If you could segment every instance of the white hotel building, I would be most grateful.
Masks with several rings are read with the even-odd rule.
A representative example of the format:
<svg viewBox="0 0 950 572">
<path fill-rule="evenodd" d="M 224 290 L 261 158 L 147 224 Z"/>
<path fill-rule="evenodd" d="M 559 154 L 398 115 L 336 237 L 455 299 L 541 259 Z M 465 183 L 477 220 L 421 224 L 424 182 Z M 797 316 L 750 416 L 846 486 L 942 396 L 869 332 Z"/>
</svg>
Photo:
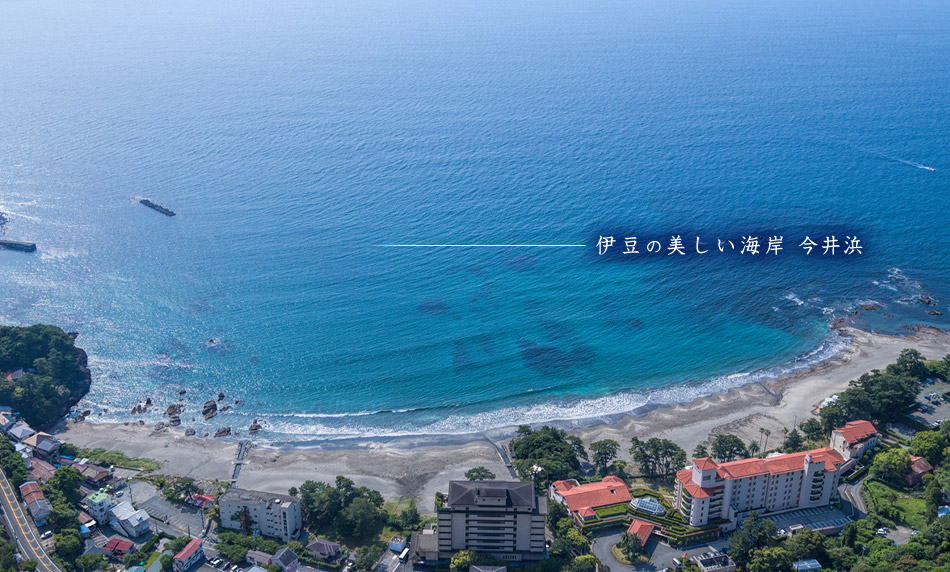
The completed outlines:
<svg viewBox="0 0 950 572">
<path fill-rule="evenodd" d="M 676 506 L 692 526 L 702 526 L 719 518 L 730 522 L 725 528 L 731 528 L 751 511 L 757 511 L 762 515 L 827 505 L 836 497 L 839 477 L 846 459 L 832 447 L 776 456 L 763 459 L 751 458 L 718 464 L 706 457 L 693 460 L 693 467 L 676 472 Z"/>
</svg>

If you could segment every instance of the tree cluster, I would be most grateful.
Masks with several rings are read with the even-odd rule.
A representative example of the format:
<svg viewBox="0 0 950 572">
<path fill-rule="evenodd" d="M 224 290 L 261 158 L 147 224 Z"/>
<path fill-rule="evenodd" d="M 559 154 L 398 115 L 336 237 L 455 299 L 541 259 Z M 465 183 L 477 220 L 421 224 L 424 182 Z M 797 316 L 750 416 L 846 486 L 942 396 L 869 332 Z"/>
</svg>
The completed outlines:
<svg viewBox="0 0 950 572">
<path fill-rule="evenodd" d="M 330 531 L 337 536 L 349 536 L 366 539 L 378 536 L 387 521 L 387 514 L 382 509 L 384 500 L 380 492 L 364 487 L 356 487 L 353 481 L 343 476 L 338 476 L 334 485 L 321 482 L 307 481 L 302 484 L 299 490 L 302 514 L 306 524 L 313 529 Z"/>
</svg>

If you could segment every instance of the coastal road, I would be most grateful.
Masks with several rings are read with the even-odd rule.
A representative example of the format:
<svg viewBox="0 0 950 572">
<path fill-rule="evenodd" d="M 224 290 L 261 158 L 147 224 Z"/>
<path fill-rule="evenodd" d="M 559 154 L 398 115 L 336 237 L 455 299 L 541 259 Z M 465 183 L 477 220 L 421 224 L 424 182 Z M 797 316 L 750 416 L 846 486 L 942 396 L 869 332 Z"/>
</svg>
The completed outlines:
<svg viewBox="0 0 950 572">
<path fill-rule="evenodd" d="M 4 473 L 0 469 L 0 500 L 8 529 L 15 538 L 20 553 L 25 560 L 36 560 L 38 572 L 61 572 L 45 551 L 40 542 L 35 529 L 29 517 L 24 509 L 17 499 L 16 494 Z"/>
</svg>

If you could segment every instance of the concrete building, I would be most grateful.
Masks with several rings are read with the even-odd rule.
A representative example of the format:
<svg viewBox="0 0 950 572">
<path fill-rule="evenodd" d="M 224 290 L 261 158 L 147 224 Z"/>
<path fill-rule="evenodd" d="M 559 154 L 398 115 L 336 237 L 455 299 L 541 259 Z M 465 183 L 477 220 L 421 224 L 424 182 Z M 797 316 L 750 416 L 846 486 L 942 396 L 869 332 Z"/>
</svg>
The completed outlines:
<svg viewBox="0 0 950 572">
<path fill-rule="evenodd" d="M 109 522 L 113 529 L 131 538 L 136 538 L 150 532 L 149 515 L 143 510 L 137 510 L 128 502 L 124 501 L 116 505 L 109 510 Z"/>
<path fill-rule="evenodd" d="M 552 500 L 566 504 L 572 517 L 582 522 L 596 519 L 595 509 L 602 507 L 631 502 L 631 496 L 625 481 L 615 476 L 606 476 L 600 482 L 581 485 L 575 480 L 566 480 L 554 481 L 549 490 L 549 494 Z"/>
<path fill-rule="evenodd" d="M 297 539 L 302 529 L 302 517 L 299 499 L 290 496 L 235 488 L 229 488 L 218 500 L 222 527 L 234 529 L 243 529 L 242 523 L 247 522 L 249 530 L 286 542 Z"/>
<path fill-rule="evenodd" d="M 181 551 L 174 555 L 172 564 L 175 571 L 180 572 L 184 572 L 199 563 L 204 562 L 205 558 L 203 551 L 202 540 L 198 538 L 190 540 Z"/>
<path fill-rule="evenodd" d="M 113 498 L 105 492 L 100 490 L 93 493 L 87 496 L 84 501 L 89 515 L 99 523 L 107 523 L 110 519 L 109 512 L 116 504 Z"/>
<path fill-rule="evenodd" d="M 437 510 L 438 560 L 445 561 L 458 551 L 468 549 L 492 556 L 498 560 L 515 562 L 541 560 L 546 554 L 544 526 L 547 509 L 547 497 L 536 497 L 532 483 L 501 481 L 450 481 L 446 504 Z"/>
<path fill-rule="evenodd" d="M 850 422 L 832 431 L 830 444 L 831 448 L 839 452 L 846 462 L 852 459 L 860 459 L 866 452 L 879 444 L 881 435 L 869 421 L 859 420 Z"/>
<path fill-rule="evenodd" d="M 727 554 L 717 551 L 711 551 L 692 558 L 699 568 L 700 572 L 736 572 L 736 565 Z"/>
<path fill-rule="evenodd" d="M 719 519 L 729 522 L 722 527 L 730 530 L 753 510 L 765 515 L 806 508 L 825 506 L 836 498 L 838 481 L 845 460 L 839 452 L 831 447 L 771 457 L 765 459 L 751 458 L 718 464 L 706 457 L 693 460 L 693 467 L 676 472 L 676 506 L 692 526 L 702 526 Z"/>
</svg>

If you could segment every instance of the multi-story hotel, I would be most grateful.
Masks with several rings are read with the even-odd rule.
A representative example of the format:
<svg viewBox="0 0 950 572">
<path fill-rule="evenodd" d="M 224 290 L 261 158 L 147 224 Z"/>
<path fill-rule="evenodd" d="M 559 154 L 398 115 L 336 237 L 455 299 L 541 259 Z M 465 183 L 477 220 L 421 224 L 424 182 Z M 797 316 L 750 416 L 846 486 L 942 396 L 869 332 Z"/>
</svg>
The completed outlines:
<svg viewBox="0 0 950 572">
<path fill-rule="evenodd" d="M 800 509 L 827 505 L 836 497 L 839 476 L 845 461 L 841 454 L 830 447 L 819 449 L 770 457 L 765 459 L 751 458 L 717 464 L 708 457 L 694 459 L 692 467 L 677 472 L 676 506 L 692 526 L 702 526 L 718 519 L 724 519 L 733 525 L 754 510 L 763 515 Z"/>
<path fill-rule="evenodd" d="M 467 549 L 492 556 L 499 560 L 512 561 L 528 561 L 544 559 L 546 552 L 544 527 L 547 510 L 547 497 L 536 497 L 533 484 L 529 482 L 485 481 L 450 481 L 447 499 L 444 507 L 438 508 L 437 514 L 438 560 L 449 559 L 455 552 Z"/>
<path fill-rule="evenodd" d="M 302 529 L 302 517 L 300 505 L 300 499 L 285 495 L 235 488 L 230 488 L 219 497 L 219 510 L 222 527 L 240 530 L 248 524 L 250 529 L 263 535 L 279 539 L 285 542 L 297 539 Z"/>
</svg>

